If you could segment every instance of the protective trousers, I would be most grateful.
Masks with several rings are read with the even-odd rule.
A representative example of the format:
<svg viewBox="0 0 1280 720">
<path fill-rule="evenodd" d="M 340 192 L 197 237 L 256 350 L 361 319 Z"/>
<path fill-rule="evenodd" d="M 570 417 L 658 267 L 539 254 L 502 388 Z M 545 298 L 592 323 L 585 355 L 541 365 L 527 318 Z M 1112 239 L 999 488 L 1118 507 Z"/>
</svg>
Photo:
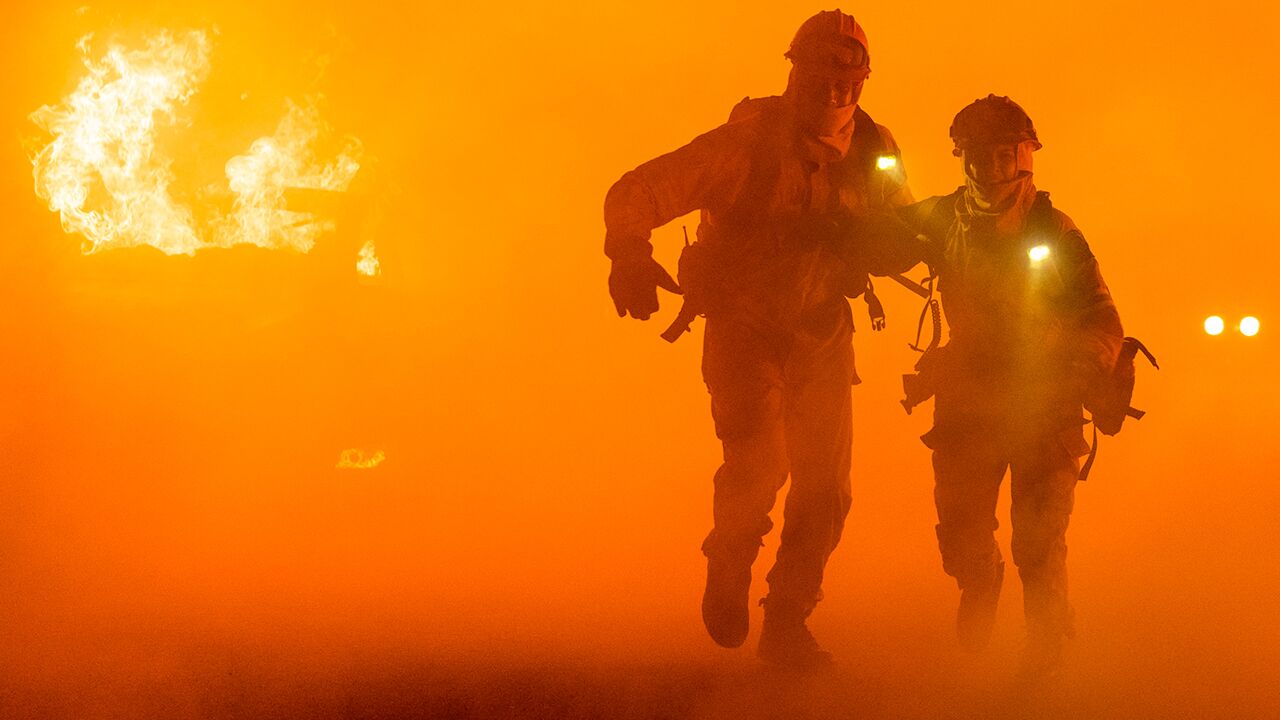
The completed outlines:
<svg viewBox="0 0 1280 720">
<path fill-rule="evenodd" d="M 703 361 L 704 378 L 710 391 L 716 432 L 723 444 L 724 461 L 714 477 L 714 528 L 702 546 L 709 559 L 751 565 L 772 525 L 768 516 L 789 474 L 792 482 L 785 502 L 781 538 L 775 565 L 767 576 L 771 599 L 788 602 L 807 615 L 820 599 L 825 564 L 840 538 L 850 506 L 851 422 L 851 385 L 854 377 L 851 318 L 848 303 L 841 297 L 820 316 L 811 316 L 803 329 L 782 329 L 735 316 L 708 316 Z"/>
<path fill-rule="evenodd" d="M 1064 439 L 1064 432 L 1042 433 L 1035 437 L 1010 440 L 1008 433 L 970 433 L 951 442 L 936 443 L 932 459 L 935 475 L 935 499 L 939 522 L 936 529 L 945 572 L 956 578 L 961 589 L 989 585 L 1003 560 L 993 534 L 999 523 L 995 514 L 1001 481 L 1007 468 L 1011 473 L 1012 509 L 1012 554 L 1024 587 L 1024 608 L 1030 632 L 1071 636 L 1073 616 L 1067 599 L 1066 532 L 1073 507 L 1078 461 L 1074 444 Z"/>
</svg>

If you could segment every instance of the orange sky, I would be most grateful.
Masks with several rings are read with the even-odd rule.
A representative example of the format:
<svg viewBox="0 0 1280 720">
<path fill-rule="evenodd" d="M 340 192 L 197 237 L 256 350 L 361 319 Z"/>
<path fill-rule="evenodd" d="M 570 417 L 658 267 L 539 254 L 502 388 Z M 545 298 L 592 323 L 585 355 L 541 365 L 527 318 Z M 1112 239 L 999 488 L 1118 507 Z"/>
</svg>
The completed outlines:
<svg viewBox="0 0 1280 720">
<path fill-rule="evenodd" d="M 676 303 L 647 324 L 616 319 L 606 293 L 601 207 L 605 191 L 624 171 L 722 122 L 737 99 L 780 93 L 789 67 L 781 56 L 796 25 L 822 7 L 779 3 L 516 4 L 382 7 L 371 3 L 168 4 L 48 2 L 3 10 L 0 313 L 0 624 L 9 627 L 0 655 L 26 659 L 15 693 L 58 684 L 80 667 L 65 658 L 97 643 L 127 656 L 115 634 L 219 638 L 231 648 L 306 645 L 322 669 L 334 647 L 449 657 L 490 654 L 613 657 L 631 652 L 723 662 L 701 635 L 696 609 L 717 447 L 698 370 L 701 328 L 672 347 L 658 339 Z M 1280 262 L 1280 220 L 1269 197 L 1280 161 L 1277 136 L 1280 10 L 1256 1 L 1180 7 L 1118 2 L 1039 4 L 998 0 L 972 9 L 956 3 L 847 5 L 868 31 L 873 67 L 861 104 L 896 135 L 917 197 L 951 191 L 961 178 L 945 131 L 958 108 L 989 91 L 1012 96 L 1032 114 L 1045 147 L 1036 157 L 1036 180 L 1081 227 L 1100 261 L 1129 333 L 1144 339 L 1164 369 L 1140 368 L 1136 403 L 1151 414 L 1104 444 L 1092 479 L 1080 488 L 1070 537 L 1073 592 L 1083 629 L 1074 681 L 1081 698 L 1103 676 L 1108 699 L 1249 715 L 1280 710 L 1272 675 L 1280 659 L 1280 570 L 1277 340 L 1280 300 L 1269 271 Z M 319 53 L 333 60 L 322 82 L 329 121 L 378 157 L 396 208 L 378 242 L 385 275 L 372 285 L 348 281 L 344 259 L 242 248 L 171 258 L 143 249 L 84 256 L 33 192 L 26 143 L 41 136 L 26 115 L 68 93 L 79 77 L 75 41 L 86 32 L 133 37 L 159 27 L 217 29 L 211 74 L 183 137 L 171 139 L 176 171 L 202 178 L 275 124 L 285 98 L 309 90 Z M 902 415 L 897 377 L 911 365 L 916 298 L 887 286 L 888 331 L 872 335 L 857 302 L 854 509 L 813 626 L 890 687 L 910 692 L 903 674 L 947 662 L 954 588 L 935 555 L 928 452 L 915 438 L 929 428 L 928 412 Z M 1208 313 L 1261 318 L 1260 336 L 1207 338 L 1199 326 Z M 387 463 L 363 474 L 331 469 L 345 447 L 385 448 Z M 1013 582 L 1000 616 L 1004 648 L 1017 644 L 1018 590 Z M 682 221 L 655 232 L 658 257 L 674 269 Z"/>
</svg>

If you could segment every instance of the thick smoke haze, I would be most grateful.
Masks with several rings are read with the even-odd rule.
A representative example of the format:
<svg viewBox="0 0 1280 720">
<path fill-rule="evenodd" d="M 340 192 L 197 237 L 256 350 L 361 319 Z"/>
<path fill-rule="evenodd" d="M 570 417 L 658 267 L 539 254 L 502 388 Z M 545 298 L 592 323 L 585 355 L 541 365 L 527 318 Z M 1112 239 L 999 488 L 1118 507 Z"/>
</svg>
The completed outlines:
<svg viewBox="0 0 1280 720">
<path fill-rule="evenodd" d="M 1068 560 L 1079 629 L 1061 678 L 1030 691 L 1009 685 L 1022 634 L 1020 583 L 1007 581 L 992 651 L 976 658 L 954 647 L 955 587 L 937 559 L 929 453 L 917 438 L 929 428 L 930 406 L 902 413 L 899 376 L 910 369 L 918 299 L 885 282 L 889 328 L 873 334 L 857 300 L 853 510 L 810 627 L 841 662 L 833 676 L 795 679 L 763 672 L 751 650 L 719 650 L 705 635 L 698 612 L 713 473 L 720 459 L 699 369 L 701 327 L 673 346 L 657 337 L 678 307 L 672 295 L 649 323 L 617 319 L 607 294 L 601 204 L 621 173 L 720 124 L 740 98 L 781 93 L 789 68 L 782 55 L 796 27 L 821 5 L 660 2 L 640 5 L 285 3 L 13 3 L 4 8 L 0 31 L 4 68 L 0 160 L 0 716 L 17 718 L 766 717 L 1274 717 L 1280 714 L 1280 531 L 1280 381 L 1276 380 L 1280 219 L 1270 197 L 1280 165 L 1274 46 L 1280 11 L 1257 2 L 1165 7 L 1139 3 L 872 3 L 850 8 L 869 35 L 873 70 L 861 104 L 896 135 L 915 196 L 949 193 L 961 180 L 946 131 L 956 110 L 990 92 L 1012 96 L 1033 116 L 1042 141 L 1035 179 L 1079 225 L 1099 259 L 1126 326 L 1160 358 L 1160 372 L 1140 365 L 1136 403 L 1150 415 L 1103 442 L 1093 476 L 1078 489 Z M 273 130 L 289 98 L 322 91 L 327 122 L 374 157 L 387 212 L 377 232 L 381 277 L 359 280 L 350 251 L 322 238 L 310 254 L 239 246 L 174 257 L 141 247 L 87 254 L 34 193 L 30 155 L 47 138 L 27 116 L 73 91 L 82 71 L 75 43 L 86 34 L 128 42 L 164 28 L 211 32 L 210 72 L 182 127 L 159 139 L 186 194 L 221 177 L 225 161 Z M 654 232 L 658 258 L 673 269 L 690 216 Z M 343 450 L 384 451 L 387 460 L 368 471 L 335 468 Z M 756 567 L 756 598 L 778 539 L 774 530 Z M 1213 313 L 1228 321 L 1222 337 L 1206 336 L 1201 322 Z M 1262 321 L 1254 339 L 1231 329 L 1246 314 Z M 1009 549 L 1007 489 L 997 538 Z"/>
</svg>

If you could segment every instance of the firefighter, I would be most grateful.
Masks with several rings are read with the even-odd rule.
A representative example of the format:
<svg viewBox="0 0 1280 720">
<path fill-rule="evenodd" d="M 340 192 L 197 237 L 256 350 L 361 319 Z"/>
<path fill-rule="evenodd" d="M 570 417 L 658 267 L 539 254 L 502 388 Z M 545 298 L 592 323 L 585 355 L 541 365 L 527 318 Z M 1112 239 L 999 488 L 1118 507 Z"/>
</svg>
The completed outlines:
<svg viewBox="0 0 1280 720">
<path fill-rule="evenodd" d="M 825 564 L 839 541 L 850 505 L 851 386 L 855 381 L 850 298 L 864 291 L 867 275 L 832 240 L 843 219 L 912 202 L 902 173 L 878 170 L 877 159 L 899 154 L 891 134 L 860 107 L 859 100 L 871 67 L 866 34 L 852 16 L 836 10 L 820 12 L 802 24 L 784 56 L 793 63 L 783 95 L 742 101 L 732 110 L 728 122 L 624 175 L 607 193 L 605 253 L 613 261 L 608 286 L 618 314 L 645 320 L 658 310 L 656 288 L 677 289 L 671 277 L 651 256 L 650 231 L 693 210 L 701 210 L 697 241 L 681 261 L 680 286 L 706 320 L 702 368 L 724 461 L 714 476 L 713 527 L 702 546 L 708 565 L 701 613 L 710 636 L 723 647 L 739 647 L 748 635 L 751 567 L 772 525 L 769 515 L 776 495 L 790 477 L 776 562 L 769 574 L 758 653 L 765 662 L 801 669 L 831 662 L 805 625 L 820 598 Z"/>
<path fill-rule="evenodd" d="M 908 399 L 909 405 L 935 394 L 935 426 L 922 438 L 933 453 L 938 542 L 945 572 L 956 579 L 961 591 L 957 620 L 957 635 L 963 647 L 978 651 L 988 644 L 1006 566 L 994 537 L 998 493 L 1006 470 L 1011 474 L 1012 556 L 1023 584 L 1027 637 L 1022 669 L 1032 674 L 1056 668 L 1074 624 L 1067 594 L 1066 535 L 1081 458 L 1089 450 L 1083 435 L 1083 402 L 1108 378 L 1124 338 L 1120 319 L 1097 262 L 1078 227 L 1033 184 L 1033 152 L 1042 147 L 1030 117 L 1010 98 L 990 95 L 967 106 L 956 115 L 950 132 L 966 183 L 951 195 L 931 198 L 901 211 L 911 229 L 929 239 L 922 253 L 932 264 L 949 329 L 949 343 L 926 354 L 907 386 L 929 389 Z"/>
</svg>

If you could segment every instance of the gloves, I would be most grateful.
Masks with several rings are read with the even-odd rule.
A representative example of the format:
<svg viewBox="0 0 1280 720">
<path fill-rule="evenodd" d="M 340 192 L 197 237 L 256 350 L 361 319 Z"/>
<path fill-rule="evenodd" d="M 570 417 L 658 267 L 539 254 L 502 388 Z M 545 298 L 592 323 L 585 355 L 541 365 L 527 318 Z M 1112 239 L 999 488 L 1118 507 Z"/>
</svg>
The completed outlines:
<svg viewBox="0 0 1280 720">
<path fill-rule="evenodd" d="M 655 260 L 649 256 L 614 260 L 608 281 L 609 291 L 619 317 L 624 317 L 629 313 L 638 320 L 646 320 L 659 309 L 656 288 L 660 287 L 675 294 L 681 294 L 679 286 L 669 273 Z"/>
</svg>

